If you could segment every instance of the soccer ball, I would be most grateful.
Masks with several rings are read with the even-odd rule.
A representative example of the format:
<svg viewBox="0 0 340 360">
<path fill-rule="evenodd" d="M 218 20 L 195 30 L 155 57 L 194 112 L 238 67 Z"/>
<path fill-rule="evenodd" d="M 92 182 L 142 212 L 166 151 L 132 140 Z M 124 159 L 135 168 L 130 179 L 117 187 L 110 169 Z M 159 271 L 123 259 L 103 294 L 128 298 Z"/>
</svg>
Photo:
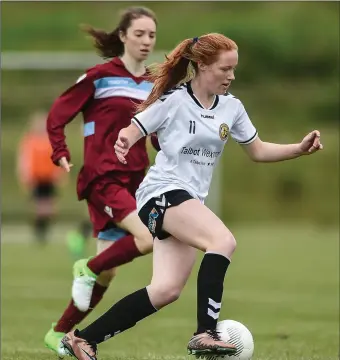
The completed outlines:
<svg viewBox="0 0 340 360">
<path fill-rule="evenodd" d="M 206 357 L 210 360 L 251 360 L 254 350 L 254 343 L 252 335 L 250 331 L 244 325 L 239 322 L 232 320 L 225 320 L 218 322 L 216 330 L 218 331 L 220 336 L 223 341 L 230 343 L 236 346 L 238 350 L 235 355 L 231 356 L 212 356 Z"/>
</svg>

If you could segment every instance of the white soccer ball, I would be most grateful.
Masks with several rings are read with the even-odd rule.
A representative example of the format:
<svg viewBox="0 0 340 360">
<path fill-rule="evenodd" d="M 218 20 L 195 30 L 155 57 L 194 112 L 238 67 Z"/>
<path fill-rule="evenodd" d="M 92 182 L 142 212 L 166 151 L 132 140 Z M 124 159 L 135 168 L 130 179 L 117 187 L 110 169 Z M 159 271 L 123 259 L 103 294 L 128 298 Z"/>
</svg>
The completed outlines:
<svg viewBox="0 0 340 360">
<path fill-rule="evenodd" d="M 224 320 L 219 322 L 218 322 L 216 330 L 218 331 L 220 336 L 223 341 L 230 343 L 236 346 L 238 350 L 236 354 L 232 356 L 219 356 L 209 357 L 210 360 L 227 360 L 251 360 L 254 350 L 254 343 L 253 338 L 251 333 L 246 326 L 239 322 L 232 320 Z"/>
</svg>

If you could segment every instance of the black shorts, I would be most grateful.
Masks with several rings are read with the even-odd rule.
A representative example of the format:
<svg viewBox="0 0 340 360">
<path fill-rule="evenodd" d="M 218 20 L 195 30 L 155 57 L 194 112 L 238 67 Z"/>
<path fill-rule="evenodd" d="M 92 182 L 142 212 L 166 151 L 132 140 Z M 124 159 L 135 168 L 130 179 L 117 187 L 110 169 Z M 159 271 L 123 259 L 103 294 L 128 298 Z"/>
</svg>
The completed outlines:
<svg viewBox="0 0 340 360">
<path fill-rule="evenodd" d="M 165 212 L 167 208 L 180 205 L 182 203 L 193 198 L 187 191 L 183 190 L 172 190 L 161 195 L 161 196 L 150 199 L 141 209 L 138 214 L 141 220 L 148 228 L 154 239 L 156 237 L 160 240 L 166 239 L 168 237 L 172 235 L 167 232 L 162 230 L 164 217 Z"/>
<path fill-rule="evenodd" d="M 38 183 L 34 186 L 32 195 L 34 199 L 50 198 L 54 197 L 56 194 L 56 190 L 55 185 L 51 182 L 40 182 L 42 183 Z"/>
</svg>

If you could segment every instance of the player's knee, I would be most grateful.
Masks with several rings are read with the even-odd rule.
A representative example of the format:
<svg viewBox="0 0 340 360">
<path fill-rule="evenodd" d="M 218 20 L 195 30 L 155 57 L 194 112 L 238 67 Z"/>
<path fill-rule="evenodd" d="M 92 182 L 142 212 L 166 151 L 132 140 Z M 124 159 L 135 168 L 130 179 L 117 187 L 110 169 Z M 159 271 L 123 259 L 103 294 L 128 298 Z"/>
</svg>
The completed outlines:
<svg viewBox="0 0 340 360">
<path fill-rule="evenodd" d="M 212 249 L 221 253 L 229 257 L 231 257 L 234 252 L 236 249 L 236 244 L 237 246 L 236 240 L 232 233 L 226 228 L 225 229 L 214 233 L 211 238 L 209 242 L 209 247 L 213 249 L 207 248 L 208 251 Z"/>
<path fill-rule="evenodd" d="M 164 286 L 160 287 L 157 291 L 158 296 L 161 300 L 161 302 L 165 305 L 167 305 L 176 301 L 180 296 L 181 292 L 181 288 L 177 287 L 179 286 L 168 284 L 170 285 L 165 284 Z"/>
<path fill-rule="evenodd" d="M 108 287 L 115 276 L 116 274 L 116 268 L 111 268 L 113 269 L 106 270 L 100 273 L 100 274 L 97 279 L 97 282 L 101 285 L 107 287 Z"/>
<path fill-rule="evenodd" d="M 229 230 L 225 235 L 224 240 L 226 248 L 232 253 L 236 250 L 237 243 L 235 238 L 231 232 Z"/>
<path fill-rule="evenodd" d="M 180 296 L 182 289 L 181 287 L 176 284 L 172 283 L 166 283 L 166 282 L 156 286 L 154 286 L 150 285 L 148 289 L 150 296 L 151 299 L 153 299 L 152 303 L 153 303 L 156 308 L 160 309 L 160 308 L 165 306 L 176 301 Z"/>
<path fill-rule="evenodd" d="M 147 228 L 145 231 L 139 233 L 135 238 L 135 242 L 137 247 L 142 254 L 147 254 L 151 252 L 152 252 L 153 246 L 153 240 L 151 235 Z"/>
</svg>

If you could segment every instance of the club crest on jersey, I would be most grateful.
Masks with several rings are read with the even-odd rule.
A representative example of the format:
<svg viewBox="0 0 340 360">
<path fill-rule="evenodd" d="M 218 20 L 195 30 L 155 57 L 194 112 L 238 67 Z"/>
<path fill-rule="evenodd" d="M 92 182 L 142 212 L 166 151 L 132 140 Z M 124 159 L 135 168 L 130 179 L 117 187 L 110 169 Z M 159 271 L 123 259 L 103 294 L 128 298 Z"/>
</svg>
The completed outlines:
<svg viewBox="0 0 340 360">
<path fill-rule="evenodd" d="M 156 219 L 158 218 L 159 214 L 155 208 L 153 208 L 149 214 L 148 225 L 148 227 L 151 233 L 154 234 L 156 229 Z"/>
<path fill-rule="evenodd" d="M 223 141 L 227 140 L 227 139 L 229 135 L 229 128 L 227 124 L 223 123 L 220 126 L 219 131 L 219 135 L 221 140 Z"/>
</svg>

